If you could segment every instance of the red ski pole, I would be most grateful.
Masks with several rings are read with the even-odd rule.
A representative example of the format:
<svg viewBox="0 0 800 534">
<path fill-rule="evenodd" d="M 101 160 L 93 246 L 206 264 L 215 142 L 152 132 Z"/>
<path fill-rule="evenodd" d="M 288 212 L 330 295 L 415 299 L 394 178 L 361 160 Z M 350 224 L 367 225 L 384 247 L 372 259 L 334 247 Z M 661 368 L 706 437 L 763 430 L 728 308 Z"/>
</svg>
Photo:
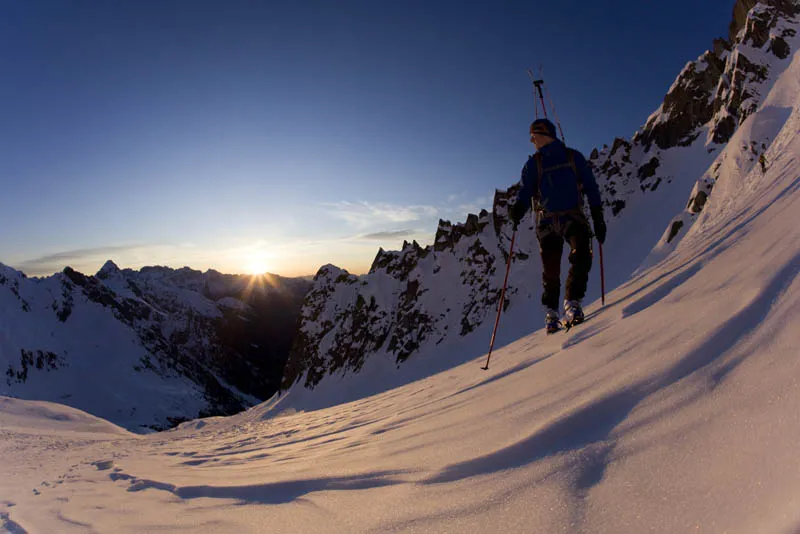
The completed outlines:
<svg viewBox="0 0 800 534">
<path fill-rule="evenodd" d="M 604 307 L 605 296 L 604 281 L 604 272 L 603 255 L 603 251 L 602 244 L 598 242 L 599 252 L 600 265 L 601 287 L 601 303 Z"/>
<path fill-rule="evenodd" d="M 498 307 L 498 311 L 491 339 L 489 351 L 485 366 L 480 368 L 484 370 L 488 370 L 490 359 L 492 352 L 496 334 L 504 302 L 504 297 L 507 285 L 514 245 L 516 233 L 514 229 L 510 246 L 505 276 Z"/>
</svg>

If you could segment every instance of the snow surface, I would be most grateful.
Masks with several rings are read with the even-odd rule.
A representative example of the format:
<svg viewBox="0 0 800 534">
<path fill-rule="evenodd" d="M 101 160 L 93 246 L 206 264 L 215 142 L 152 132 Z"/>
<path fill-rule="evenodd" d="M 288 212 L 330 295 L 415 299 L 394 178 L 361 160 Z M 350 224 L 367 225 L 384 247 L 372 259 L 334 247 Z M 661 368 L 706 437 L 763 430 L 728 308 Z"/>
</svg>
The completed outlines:
<svg viewBox="0 0 800 534">
<path fill-rule="evenodd" d="M 605 308 L 591 303 L 586 325 L 548 337 L 540 330 L 494 351 L 489 371 L 481 371 L 485 356 L 448 369 L 457 354 L 418 360 L 416 365 L 443 366 L 439 373 L 361 400 L 306 412 L 292 394 L 234 416 L 193 421 L 167 432 L 138 437 L 68 407 L 9 399 L 0 400 L 0 529 L 9 532 L 522 532 L 563 533 L 678 532 L 783 533 L 800 531 L 800 410 L 800 331 L 797 327 L 800 310 L 800 103 L 798 58 L 738 134 L 776 132 L 767 152 L 770 165 L 765 175 L 743 158 L 741 143 L 731 142 L 716 186 L 698 219 L 672 252 L 607 295 Z M 336 403 L 335 380 L 312 393 Z M 419 373 L 410 361 L 397 373 Z"/>
</svg>

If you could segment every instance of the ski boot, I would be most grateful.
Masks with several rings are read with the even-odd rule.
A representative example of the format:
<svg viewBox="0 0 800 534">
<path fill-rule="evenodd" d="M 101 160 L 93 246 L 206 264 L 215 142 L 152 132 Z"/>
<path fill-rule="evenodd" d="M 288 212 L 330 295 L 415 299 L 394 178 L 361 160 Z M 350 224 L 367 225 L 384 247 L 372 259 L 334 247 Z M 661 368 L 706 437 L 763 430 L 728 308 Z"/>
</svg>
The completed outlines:
<svg viewBox="0 0 800 534">
<path fill-rule="evenodd" d="M 559 320 L 559 315 L 557 309 L 546 309 L 545 323 L 546 333 L 549 334 L 555 333 L 561 329 L 561 324 Z"/>
<path fill-rule="evenodd" d="M 566 330 L 585 321 L 584 314 L 579 300 L 564 300 L 564 323 Z"/>
</svg>

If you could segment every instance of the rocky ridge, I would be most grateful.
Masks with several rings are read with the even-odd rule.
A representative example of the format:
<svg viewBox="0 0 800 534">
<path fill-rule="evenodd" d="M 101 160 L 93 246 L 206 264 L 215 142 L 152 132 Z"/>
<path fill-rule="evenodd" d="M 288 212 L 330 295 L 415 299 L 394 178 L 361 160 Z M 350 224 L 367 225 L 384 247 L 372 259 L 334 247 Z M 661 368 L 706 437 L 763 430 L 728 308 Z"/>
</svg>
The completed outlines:
<svg viewBox="0 0 800 534">
<path fill-rule="evenodd" d="M 602 186 L 605 203 L 614 215 L 618 215 L 637 192 L 653 191 L 673 178 L 662 166 L 664 152 L 674 147 L 688 147 L 700 141 L 709 153 L 719 153 L 739 126 L 758 106 L 774 72 L 784 66 L 792 51 L 788 42 L 797 34 L 800 3 L 788 0 L 736 0 L 728 39 L 714 39 L 713 48 L 686 65 L 667 93 L 662 104 L 630 139 L 618 138 L 611 145 L 592 152 L 590 162 Z"/>
<path fill-rule="evenodd" d="M 493 319 L 498 304 L 512 231 L 508 216 L 508 202 L 516 196 L 518 185 L 495 194 L 492 211 L 469 215 L 463 224 L 440 220 L 433 245 L 422 247 L 417 242 L 405 243 L 400 251 L 379 250 L 368 275 L 357 277 L 328 264 L 318 272 L 303 307 L 299 332 L 292 349 L 281 388 L 302 387 L 313 389 L 329 374 L 358 373 L 367 359 L 384 353 L 399 365 L 426 345 L 442 343 L 446 338 L 469 335 L 489 317 Z M 737 0 L 728 38 L 714 40 L 712 49 L 686 65 L 669 90 L 662 104 L 631 139 L 619 138 L 592 153 L 589 159 L 600 185 L 605 206 L 613 218 L 624 218 L 626 209 L 653 192 L 674 182 L 668 155 L 697 146 L 709 156 L 696 165 L 699 175 L 758 105 L 773 74 L 786 66 L 791 39 L 796 33 L 800 3 L 785 0 Z M 514 268 L 535 271 L 528 258 L 537 251 L 533 242 L 515 248 Z M 703 183 L 702 195 L 693 190 L 690 203 L 698 212 L 716 177 L 709 177 Z M 519 290 L 511 284 L 504 307 Z"/>
</svg>

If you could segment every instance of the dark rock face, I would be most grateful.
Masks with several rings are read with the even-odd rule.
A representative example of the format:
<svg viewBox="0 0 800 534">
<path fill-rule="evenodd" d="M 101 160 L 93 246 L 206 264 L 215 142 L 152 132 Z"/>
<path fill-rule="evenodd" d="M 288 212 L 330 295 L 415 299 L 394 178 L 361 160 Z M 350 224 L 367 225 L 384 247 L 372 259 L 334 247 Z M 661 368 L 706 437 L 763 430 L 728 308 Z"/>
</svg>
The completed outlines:
<svg viewBox="0 0 800 534">
<path fill-rule="evenodd" d="M 615 217 L 623 212 L 635 190 L 646 192 L 670 182 L 672 177 L 663 173 L 658 164 L 663 151 L 696 143 L 701 135 L 706 135 L 708 153 L 712 153 L 728 142 L 743 121 L 756 110 L 764 95 L 764 86 L 773 70 L 792 54 L 788 38 L 796 36 L 800 3 L 790 0 L 738 0 L 735 5 L 728 39 L 714 39 L 712 48 L 693 62 L 688 63 L 669 90 L 661 106 L 634 135 L 629 143 L 616 138 L 611 149 L 594 150 L 589 160 L 604 194 L 604 201 Z"/>
<path fill-rule="evenodd" d="M 724 68 L 724 61 L 712 52 L 706 52 L 698 61 L 688 64 L 670 91 L 665 97 L 660 114 L 650 119 L 640 134 L 633 138 L 648 149 L 653 142 L 662 150 L 677 146 L 686 141 L 697 128 L 710 120 L 714 113 L 714 107 L 709 98 L 715 89 Z M 664 115 L 670 118 L 664 121 Z"/>
<path fill-rule="evenodd" d="M 651 177 L 655 175 L 660 163 L 659 158 L 653 157 L 644 165 L 639 168 L 638 173 L 640 180 L 644 180 Z"/>
<path fill-rule="evenodd" d="M 729 26 L 729 34 L 728 38 L 730 42 L 734 41 L 739 31 L 744 27 L 749 11 L 759 3 L 758 0 L 736 0 L 733 10 L 732 20 Z"/>
<path fill-rule="evenodd" d="M 736 0 L 728 40 L 716 39 L 711 50 L 686 66 L 666 96 L 659 113 L 650 118 L 644 128 L 634 136 L 634 141 L 642 144 L 648 150 L 653 142 L 662 150 L 688 143 L 698 128 L 714 119 L 712 130 L 714 142 L 719 144 L 727 142 L 733 131 L 755 108 L 758 85 L 766 80 L 770 65 L 752 62 L 740 45 L 770 52 L 779 59 L 786 59 L 791 52 L 786 38 L 794 35 L 795 29 L 786 27 L 800 12 L 800 5 L 790 0 Z M 774 32 L 781 34 L 770 38 Z"/>
<path fill-rule="evenodd" d="M 680 230 L 684 225 L 684 222 L 681 220 L 677 220 L 672 223 L 669 234 L 667 238 L 667 243 L 670 243 L 678 234 Z"/>
<path fill-rule="evenodd" d="M 693 213 L 700 213 L 702 210 L 708 198 L 708 194 L 704 191 L 700 191 L 690 199 L 689 205 L 688 209 Z"/>
<path fill-rule="evenodd" d="M 33 369 L 49 371 L 56 370 L 65 365 L 63 358 L 59 355 L 50 351 L 34 350 L 30 350 L 20 349 L 21 354 L 18 367 L 9 366 L 6 371 L 7 383 L 9 386 L 12 382 L 23 383 L 28 379 L 29 370 Z"/>
<path fill-rule="evenodd" d="M 769 50 L 776 56 L 781 59 L 786 59 L 790 54 L 791 50 L 789 45 L 784 38 L 780 37 L 775 37 L 772 41 Z"/>
<path fill-rule="evenodd" d="M 753 8 L 760 4 L 766 9 L 762 12 L 754 14 L 755 26 L 747 31 L 754 37 L 754 44 L 755 48 L 761 48 L 767 39 L 768 32 L 763 30 L 773 28 L 778 19 L 791 19 L 800 13 L 800 5 L 794 0 L 736 0 L 733 11 L 733 19 L 729 27 L 729 35 L 728 40 L 732 42 L 736 40 L 738 33 L 748 24 L 748 16 Z"/>
<path fill-rule="evenodd" d="M 377 254 L 370 269 L 370 273 L 379 270 L 383 270 L 390 274 L 396 272 L 401 274 L 408 271 L 409 266 L 419 259 L 427 255 L 427 251 L 424 249 L 415 241 L 411 243 L 404 241 L 402 248 L 400 252 L 387 252 L 380 248 Z"/>
<path fill-rule="evenodd" d="M 791 0 L 738 0 L 734 8 L 734 19 L 731 24 L 729 37 L 735 47 L 740 45 L 736 52 L 728 55 L 724 72 L 714 96 L 714 121 L 712 125 L 713 142 L 720 144 L 727 142 L 740 124 L 756 110 L 762 96 L 760 87 L 768 78 L 771 66 L 769 62 L 757 61 L 747 57 L 748 51 L 741 47 L 748 47 L 767 51 L 767 57 L 771 56 L 782 60 L 788 58 L 791 52 L 789 45 L 786 39 L 795 35 L 796 31 L 792 26 L 800 12 L 800 4 Z"/>
<path fill-rule="evenodd" d="M 482 210 L 479 215 L 472 214 L 468 214 L 466 222 L 462 224 L 453 224 L 449 221 L 440 220 L 437 229 L 434 240 L 434 250 L 438 252 L 446 250 L 451 250 L 456 243 L 463 237 L 468 237 L 473 236 L 481 232 L 488 223 L 489 215 L 486 210 Z"/>
</svg>

